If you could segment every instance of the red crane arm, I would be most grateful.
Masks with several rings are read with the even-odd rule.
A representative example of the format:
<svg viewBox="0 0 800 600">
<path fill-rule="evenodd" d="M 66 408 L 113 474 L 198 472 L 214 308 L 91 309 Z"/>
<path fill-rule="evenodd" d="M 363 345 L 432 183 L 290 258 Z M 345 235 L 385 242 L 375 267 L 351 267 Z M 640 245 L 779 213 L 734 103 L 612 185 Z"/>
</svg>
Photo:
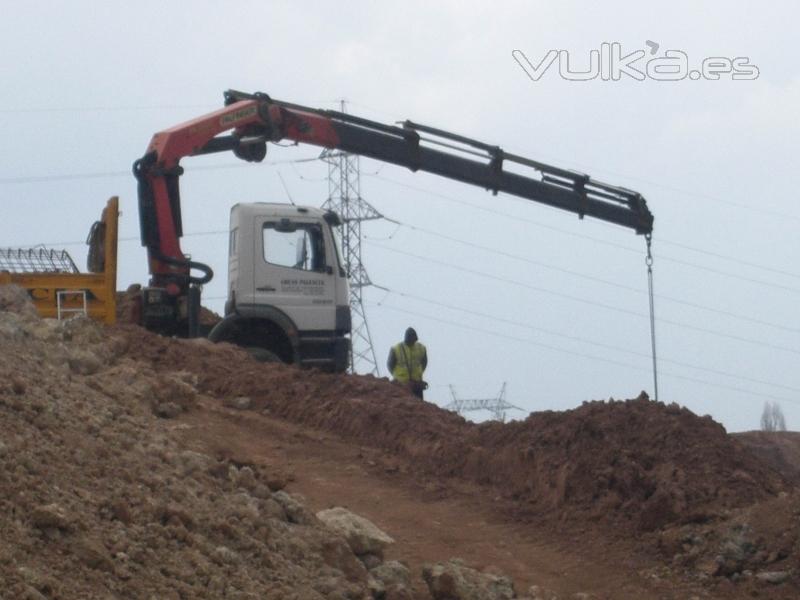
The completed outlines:
<svg viewBox="0 0 800 600">
<path fill-rule="evenodd" d="M 182 231 L 178 180 L 183 171 L 179 161 L 186 156 L 228 151 L 245 160 L 259 162 L 266 156 L 266 143 L 286 139 L 361 155 L 483 187 L 496 193 L 501 191 L 572 212 L 582 217 L 586 215 L 631 228 L 637 233 L 648 235 L 652 232 L 653 218 L 643 197 L 636 192 L 596 181 L 586 175 L 552 166 L 505 152 L 501 148 L 437 129 L 406 121 L 401 127 L 382 124 L 337 111 L 320 110 L 271 99 L 266 95 L 228 91 L 224 108 L 165 130 L 154 135 L 145 155 L 134 163 L 134 172 L 138 180 L 142 244 L 147 247 L 153 286 L 165 287 L 171 295 L 181 295 L 193 283 L 206 283 L 213 275 L 208 266 L 188 260 L 179 247 Z M 528 175 L 505 170 L 504 163 L 510 162 L 529 168 Z M 204 274 L 199 277 L 192 275 L 191 270 L 199 270 Z M 219 135 L 231 130 L 231 135 Z"/>
</svg>

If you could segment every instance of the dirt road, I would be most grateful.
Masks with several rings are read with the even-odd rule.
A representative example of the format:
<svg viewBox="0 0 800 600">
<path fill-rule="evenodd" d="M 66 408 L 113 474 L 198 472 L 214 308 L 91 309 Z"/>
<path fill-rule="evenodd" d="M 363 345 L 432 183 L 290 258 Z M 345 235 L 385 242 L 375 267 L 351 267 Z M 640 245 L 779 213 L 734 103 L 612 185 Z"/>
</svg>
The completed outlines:
<svg viewBox="0 0 800 600">
<path fill-rule="evenodd" d="M 205 401 L 183 418 L 177 430 L 189 447 L 245 465 L 261 465 L 286 474 L 288 490 L 302 493 L 315 510 L 341 505 L 372 520 L 396 539 L 387 556 L 407 562 L 416 576 L 414 589 L 420 598 L 430 598 L 419 576 L 422 564 L 460 557 L 474 567 L 499 571 L 512 577 L 521 593 L 534 584 L 556 592 L 561 599 L 583 592 L 598 598 L 641 600 L 701 597 L 729 597 L 730 589 L 718 596 L 702 586 L 658 578 L 658 562 L 633 544 L 601 537 L 589 531 L 539 527 L 514 518 L 515 507 L 488 494 L 485 488 L 461 481 L 418 477 L 412 465 L 372 448 L 346 443 L 332 434 L 320 433 L 263 415 L 220 407 L 217 402 Z"/>
</svg>

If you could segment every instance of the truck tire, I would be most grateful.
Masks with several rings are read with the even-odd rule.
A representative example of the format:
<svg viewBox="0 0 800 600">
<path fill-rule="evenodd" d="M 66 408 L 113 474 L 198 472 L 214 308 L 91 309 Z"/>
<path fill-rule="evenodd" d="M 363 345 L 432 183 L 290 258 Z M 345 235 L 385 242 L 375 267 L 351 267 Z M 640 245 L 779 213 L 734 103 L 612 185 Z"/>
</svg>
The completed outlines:
<svg viewBox="0 0 800 600">
<path fill-rule="evenodd" d="M 282 362 L 278 356 L 272 352 L 266 349 L 253 346 L 243 348 L 258 362 L 271 363 L 275 363 Z"/>
</svg>

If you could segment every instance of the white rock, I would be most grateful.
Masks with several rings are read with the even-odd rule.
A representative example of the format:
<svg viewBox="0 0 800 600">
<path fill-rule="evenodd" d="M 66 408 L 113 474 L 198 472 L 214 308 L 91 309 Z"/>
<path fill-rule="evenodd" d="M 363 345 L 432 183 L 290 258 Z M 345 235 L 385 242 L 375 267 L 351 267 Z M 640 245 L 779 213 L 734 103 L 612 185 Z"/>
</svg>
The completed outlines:
<svg viewBox="0 0 800 600">
<path fill-rule="evenodd" d="M 381 555 L 384 548 L 388 545 L 394 543 L 393 539 L 367 519 L 353 513 L 342 507 L 336 507 L 318 512 L 316 516 L 330 529 L 344 536 L 353 551 L 357 555 L 370 553 Z"/>
<path fill-rule="evenodd" d="M 225 399 L 223 402 L 225 406 L 239 410 L 246 410 L 252 407 L 252 398 L 245 396 L 240 396 L 238 397 Z"/>
<path fill-rule="evenodd" d="M 481 572 L 466 566 L 459 559 L 451 559 L 449 562 L 423 566 L 423 577 L 434 600 L 450 600 L 456 598 L 460 600 L 511 600 L 517 597 L 514 588 L 513 582 L 510 578 Z"/>
<path fill-rule="evenodd" d="M 756 574 L 756 578 L 761 581 L 777 585 L 782 583 L 788 580 L 790 576 L 789 572 L 783 571 L 764 571 Z"/>
</svg>

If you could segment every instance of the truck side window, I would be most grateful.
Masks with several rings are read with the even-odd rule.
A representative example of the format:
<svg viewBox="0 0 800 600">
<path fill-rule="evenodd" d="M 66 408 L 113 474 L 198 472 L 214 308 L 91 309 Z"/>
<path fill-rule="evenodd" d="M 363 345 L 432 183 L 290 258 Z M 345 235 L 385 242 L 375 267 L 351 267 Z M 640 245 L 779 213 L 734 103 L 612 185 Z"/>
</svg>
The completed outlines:
<svg viewBox="0 0 800 600">
<path fill-rule="evenodd" d="M 297 224 L 292 231 L 287 231 L 285 227 L 276 228 L 276 223 L 265 223 L 263 230 L 264 261 L 275 265 L 309 271 L 318 271 L 324 269 L 325 265 L 324 240 L 321 228 L 316 224 Z"/>
<path fill-rule="evenodd" d="M 235 228 L 230 231 L 229 244 L 229 256 L 234 256 L 236 253 L 237 249 L 236 249 L 238 233 L 238 228 Z"/>
</svg>

